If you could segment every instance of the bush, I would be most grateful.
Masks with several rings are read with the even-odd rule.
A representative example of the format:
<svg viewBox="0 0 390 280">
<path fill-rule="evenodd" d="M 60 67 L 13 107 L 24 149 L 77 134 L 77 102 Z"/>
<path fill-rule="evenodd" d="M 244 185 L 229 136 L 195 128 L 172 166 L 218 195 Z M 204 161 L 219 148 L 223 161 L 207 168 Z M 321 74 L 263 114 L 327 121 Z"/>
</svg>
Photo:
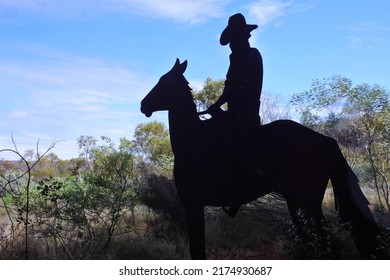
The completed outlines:
<svg viewBox="0 0 390 280">
<path fill-rule="evenodd" d="M 146 206 L 166 220 L 165 223 L 168 222 L 182 231 L 185 229 L 185 221 L 184 210 L 180 200 L 179 199 L 174 182 L 173 180 L 163 176 L 159 176 L 154 174 L 149 174 L 146 179 L 144 184 L 138 190 L 138 194 L 140 203 Z"/>
<path fill-rule="evenodd" d="M 285 234 L 284 249 L 289 259 L 309 260 L 318 259 L 346 260 L 351 259 L 360 259 L 360 256 L 353 241 L 348 225 L 341 222 L 338 216 L 334 215 L 326 215 L 323 223 L 320 228 L 314 226 L 313 221 L 306 219 L 304 215 L 300 212 L 299 217 L 299 222 L 301 223 L 302 227 L 298 229 L 291 221 L 285 224 Z"/>
</svg>

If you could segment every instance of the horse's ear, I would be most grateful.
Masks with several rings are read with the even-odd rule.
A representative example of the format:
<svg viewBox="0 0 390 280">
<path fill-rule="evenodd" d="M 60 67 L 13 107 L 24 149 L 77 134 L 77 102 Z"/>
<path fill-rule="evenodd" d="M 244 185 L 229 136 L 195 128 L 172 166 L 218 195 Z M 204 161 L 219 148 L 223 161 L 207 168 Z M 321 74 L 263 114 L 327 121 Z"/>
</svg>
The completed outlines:
<svg viewBox="0 0 390 280">
<path fill-rule="evenodd" d="M 177 58 L 173 67 L 173 69 L 177 69 L 178 68 L 180 64 L 180 60 Z"/>
<path fill-rule="evenodd" d="M 180 63 L 180 61 L 177 57 L 175 64 L 172 69 L 173 70 L 179 71 L 182 75 L 184 73 L 187 67 L 187 60 L 186 60 L 182 63 Z"/>
<path fill-rule="evenodd" d="M 179 69 L 180 72 L 183 73 L 184 73 L 186 69 L 188 64 L 187 60 L 184 61 L 184 62 L 180 64 Z"/>
</svg>

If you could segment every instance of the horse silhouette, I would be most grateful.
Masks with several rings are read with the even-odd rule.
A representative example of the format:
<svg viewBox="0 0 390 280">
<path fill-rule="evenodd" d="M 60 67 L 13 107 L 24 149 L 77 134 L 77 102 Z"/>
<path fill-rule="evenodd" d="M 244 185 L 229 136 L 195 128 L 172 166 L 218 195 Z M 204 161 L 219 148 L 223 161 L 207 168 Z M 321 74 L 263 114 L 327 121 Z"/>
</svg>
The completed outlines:
<svg viewBox="0 0 390 280">
<path fill-rule="evenodd" d="M 293 223 L 300 225 L 300 212 L 320 225 L 323 220 L 322 202 L 327 184 L 330 179 L 334 190 L 336 206 L 343 221 L 350 223 L 355 243 L 362 257 L 366 258 L 377 254 L 377 236 L 379 232 L 374 219 L 368 207 L 369 203 L 360 189 L 357 178 L 343 156 L 335 140 L 290 120 L 281 120 L 259 126 L 253 133 L 255 146 L 250 144 L 251 160 L 246 160 L 246 153 L 240 157 L 236 157 L 234 134 L 227 123 L 214 120 L 200 121 L 188 82 L 183 75 L 187 66 L 187 60 L 182 63 L 177 59 L 173 68 L 162 77 L 141 103 L 141 112 L 150 117 L 154 111 L 167 110 L 172 149 L 174 154 L 174 178 L 178 194 L 184 208 L 188 233 L 191 257 L 195 259 L 205 259 L 205 239 L 204 206 L 231 206 L 239 200 L 241 205 L 272 192 L 281 195 L 286 200 Z"/>
</svg>

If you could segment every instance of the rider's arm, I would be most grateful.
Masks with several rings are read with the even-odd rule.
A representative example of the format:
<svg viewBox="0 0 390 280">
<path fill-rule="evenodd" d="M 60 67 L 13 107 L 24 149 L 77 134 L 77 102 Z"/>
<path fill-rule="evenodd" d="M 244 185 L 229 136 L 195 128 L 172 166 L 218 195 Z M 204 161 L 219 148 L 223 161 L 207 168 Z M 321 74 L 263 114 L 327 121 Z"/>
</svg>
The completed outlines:
<svg viewBox="0 0 390 280">
<path fill-rule="evenodd" d="M 224 89 L 222 94 L 217 101 L 208 108 L 208 110 L 210 113 L 219 111 L 221 106 L 227 102 L 228 102 L 229 98 L 229 89 L 228 82 L 226 79 Z"/>
</svg>

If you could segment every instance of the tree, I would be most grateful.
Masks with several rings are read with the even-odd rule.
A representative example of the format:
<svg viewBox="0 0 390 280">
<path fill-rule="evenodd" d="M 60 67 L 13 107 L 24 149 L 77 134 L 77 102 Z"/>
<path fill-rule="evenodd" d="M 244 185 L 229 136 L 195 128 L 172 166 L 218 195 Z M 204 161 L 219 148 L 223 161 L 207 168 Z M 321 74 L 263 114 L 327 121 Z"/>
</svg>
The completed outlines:
<svg viewBox="0 0 390 280">
<path fill-rule="evenodd" d="M 193 91 L 193 95 L 194 99 L 198 112 L 204 111 L 211 105 L 215 103 L 222 94 L 224 89 L 225 81 L 224 79 L 214 80 L 210 78 L 207 78 L 201 90 Z M 281 106 L 281 98 L 274 96 L 268 92 L 263 92 L 261 98 L 260 115 L 262 123 L 268 123 L 275 120 L 283 118 L 287 118 L 289 115 L 289 110 L 288 106 Z M 224 104 L 222 109 L 227 110 L 227 104 Z M 201 118 L 205 119 L 202 115 Z"/>
<path fill-rule="evenodd" d="M 46 155 L 41 157 L 40 161 L 32 171 L 32 173 L 33 181 L 38 182 L 42 181 L 44 178 L 55 177 L 57 174 L 57 169 L 56 167 L 59 160 L 58 156 L 54 153 L 49 153 Z M 40 154 L 36 154 L 35 157 L 38 158 Z"/>
<path fill-rule="evenodd" d="M 4 160 L 0 159 L 0 176 L 4 176 L 5 174 L 5 173 L 15 170 L 19 169 L 16 163 L 10 160 Z"/>
<path fill-rule="evenodd" d="M 129 211 L 133 214 L 137 199 L 136 193 L 137 188 L 140 184 L 141 178 L 135 157 L 126 149 L 126 145 L 120 145 L 118 149 L 110 138 L 102 136 L 102 140 L 106 143 L 92 150 L 93 158 L 93 167 L 91 171 L 86 174 L 84 179 L 87 184 L 87 189 L 88 199 L 87 210 L 95 216 L 97 220 L 101 222 L 105 229 L 106 233 L 106 240 L 102 248 L 102 252 L 106 250 L 109 246 L 114 234 L 118 227 L 125 213 Z"/>
<path fill-rule="evenodd" d="M 97 139 L 92 136 L 80 136 L 77 140 L 78 145 L 79 149 L 79 155 L 80 157 L 84 157 L 86 161 L 90 170 L 92 167 L 92 151 L 95 146 L 96 146 L 97 140 Z"/>
<path fill-rule="evenodd" d="M 289 104 L 288 104 L 284 106 L 282 104 L 283 102 L 281 97 L 279 96 L 272 95 L 271 93 L 267 92 L 263 92 L 261 96 L 260 113 L 260 115 L 261 123 L 264 124 L 281 119 L 288 119 L 290 115 L 290 111 Z"/>
<path fill-rule="evenodd" d="M 89 198 L 85 188 L 80 180 L 75 177 L 69 176 L 64 178 L 45 178 L 33 187 L 31 193 L 31 211 L 32 215 L 31 222 L 34 226 L 34 231 L 30 232 L 36 237 L 39 237 L 36 242 L 40 242 L 40 246 L 45 255 L 40 257 L 47 259 L 62 259 L 66 258 L 71 259 L 88 257 L 93 250 L 91 245 L 94 238 L 92 224 L 87 217 L 86 205 Z"/>
<path fill-rule="evenodd" d="M 165 125 L 160 122 L 155 121 L 147 123 L 139 124 L 136 128 L 134 133 L 134 137 L 132 150 L 143 159 L 143 161 L 151 166 L 159 173 L 166 176 L 171 177 L 173 169 L 173 155 L 170 142 L 169 132 Z M 126 141 L 122 140 L 122 145 L 124 145 Z"/>
<path fill-rule="evenodd" d="M 292 103 L 296 110 L 301 116 L 301 120 L 304 124 L 322 132 L 337 139 L 344 148 L 352 149 L 365 157 L 365 163 L 359 165 L 361 169 L 365 169 L 366 177 L 373 178 L 368 182 L 376 191 L 379 203 L 382 208 L 390 209 L 389 195 L 390 165 L 390 136 L 389 132 L 390 116 L 390 95 L 388 90 L 378 85 L 371 86 L 367 84 L 354 85 L 350 79 L 338 76 L 335 76 L 330 78 L 321 80 L 314 80 L 310 90 L 299 93 L 293 96 Z"/>
<path fill-rule="evenodd" d="M 222 94 L 224 89 L 224 84 L 225 80 L 222 79 L 218 80 L 214 80 L 209 77 L 208 77 L 205 82 L 202 89 L 197 91 L 193 91 L 193 95 L 196 105 L 198 112 L 206 110 L 209 106 L 215 103 Z"/>
<path fill-rule="evenodd" d="M 20 225 L 23 221 L 24 227 L 25 249 L 24 250 L 25 259 L 28 259 L 29 255 L 29 239 L 28 235 L 30 220 L 30 192 L 32 180 L 32 171 L 35 166 L 39 164 L 40 160 L 44 157 L 55 147 L 56 141 L 53 141 L 47 149 L 41 155 L 38 150 L 39 146 L 39 139 L 37 142 L 36 147 L 37 155 L 35 161 L 31 161 L 33 157 L 30 152 L 26 153 L 26 158 L 19 152 L 16 143 L 12 137 L 12 141 L 14 145 L 14 149 L 0 149 L 0 154 L 4 152 L 11 153 L 20 158 L 20 163 L 26 166 L 17 173 L 0 174 L 1 200 L 2 208 L 4 208 L 7 217 L 11 225 L 11 231 L 12 239 L 15 238 L 16 229 L 15 220 L 17 221 L 17 225 Z M 9 204 L 5 199 L 7 196 L 11 198 L 19 201 L 19 207 Z M 30 160 L 27 159 L 28 155 Z"/>
</svg>

